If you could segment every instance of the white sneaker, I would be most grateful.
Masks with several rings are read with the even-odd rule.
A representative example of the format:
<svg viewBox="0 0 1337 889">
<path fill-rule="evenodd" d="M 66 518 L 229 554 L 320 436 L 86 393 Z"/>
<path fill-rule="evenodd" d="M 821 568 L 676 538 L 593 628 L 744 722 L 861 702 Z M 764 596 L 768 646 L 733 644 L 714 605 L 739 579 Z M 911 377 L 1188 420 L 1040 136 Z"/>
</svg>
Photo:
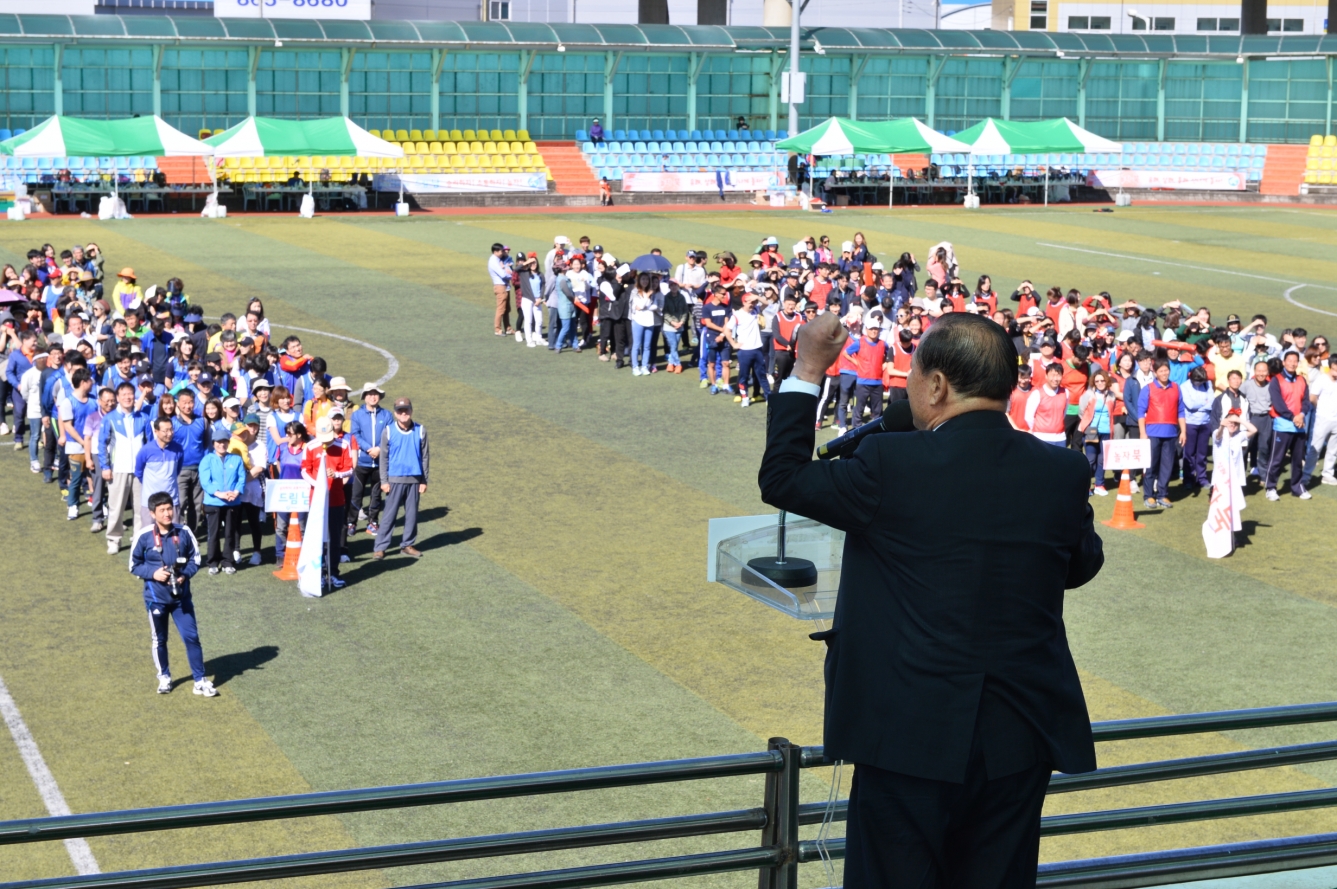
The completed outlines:
<svg viewBox="0 0 1337 889">
<path fill-rule="evenodd" d="M 234 550 L 232 554 L 234 564 L 241 562 L 241 554 L 239 550 Z"/>
<path fill-rule="evenodd" d="M 0 423 L 0 436 L 9 434 L 11 430 L 8 424 L 4 423 Z"/>
<path fill-rule="evenodd" d="M 41 473 L 41 466 L 40 462 L 36 460 L 32 460 L 30 463 L 30 469 L 32 473 Z"/>
<path fill-rule="evenodd" d="M 67 514 L 67 520 L 75 520 L 79 517 L 78 506 L 77 504 L 68 507 Z"/>
<path fill-rule="evenodd" d="M 533 348 L 538 347 L 538 342 L 534 340 L 530 340 L 527 344 L 528 347 Z"/>
<path fill-rule="evenodd" d="M 846 427 L 835 426 L 835 432 L 837 436 L 844 435 L 847 431 Z"/>
<path fill-rule="evenodd" d="M 111 555 L 117 555 L 119 551 L 119 543 L 117 542 L 108 541 L 107 546 L 107 553 Z"/>
<path fill-rule="evenodd" d="M 1308 500 L 1312 499 L 1312 494 L 1307 490 L 1302 489 L 1298 495 L 1299 499 L 1304 500 Z"/>
<path fill-rule="evenodd" d="M 253 566 L 259 566 L 262 560 L 260 552 L 254 552 L 250 558 L 249 564 Z"/>
<path fill-rule="evenodd" d="M 351 557 L 346 553 L 342 553 L 339 560 L 341 564 L 351 562 Z"/>
<path fill-rule="evenodd" d="M 516 342 L 523 342 L 524 340 L 523 332 L 519 330 L 516 330 L 514 335 Z"/>
<path fill-rule="evenodd" d="M 171 692 L 172 688 L 172 680 L 170 675 L 160 675 L 158 679 L 157 694 L 167 694 Z"/>
<path fill-rule="evenodd" d="M 750 406 L 750 398 L 744 396 L 741 401 L 741 407 L 746 408 Z"/>
<path fill-rule="evenodd" d="M 1139 488 L 1137 482 L 1130 480 L 1130 493 L 1135 494 L 1139 493 Z"/>
<path fill-rule="evenodd" d="M 1337 477 L 1325 475 L 1321 477 L 1321 484 L 1328 485 L 1337 485 Z"/>
<path fill-rule="evenodd" d="M 195 682 L 193 690 L 194 694 L 206 697 L 213 697 L 219 694 L 211 682 L 205 679 Z"/>
<path fill-rule="evenodd" d="M 1097 496 L 1105 497 L 1109 494 L 1106 488 L 1102 486 L 1098 486 L 1094 488 L 1093 493 Z"/>
<path fill-rule="evenodd" d="M 365 509 L 359 509 L 357 520 L 358 522 L 362 522 L 366 521 L 368 517 L 367 513 Z"/>
<path fill-rule="evenodd" d="M 1265 494 L 1266 500 L 1274 502 L 1279 501 L 1279 496 L 1278 492 L 1274 489 L 1268 489 Z"/>
</svg>

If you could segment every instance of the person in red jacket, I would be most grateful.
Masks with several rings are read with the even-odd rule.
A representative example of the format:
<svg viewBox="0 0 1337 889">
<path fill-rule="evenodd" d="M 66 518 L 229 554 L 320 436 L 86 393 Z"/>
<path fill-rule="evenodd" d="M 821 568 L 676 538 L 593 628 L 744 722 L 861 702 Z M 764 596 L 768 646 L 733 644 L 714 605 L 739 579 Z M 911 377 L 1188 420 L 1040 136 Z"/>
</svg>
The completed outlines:
<svg viewBox="0 0 1337 889">
<path fill-rule="evenodd" d="M 1036 438 L 1059 447 L 1066 447 L 1068 435 L 1065 430 L 1065 420 L 1068 403 L 1068 395 L 1061 385 L 1064 369 L 1060 364 L 1054 363 L 1045 368 L 1045 385 L 1033 389 L 1026 403 L 1024 419 L 1030 431 Z"/>
<path fill-rule="evenodd" d="M 1016 430 L 1023 431 L 1030 431 L 1030 427 L 1026 417 L 1026 407 L 1033 388 L 1031 383 L 1032 373 L 1030 366 L 1022 365 L 1018 370 L 1018 384 L 1010 396 L 1007 414 L 1009 421 Z"/>
<path fill-rule="evenodd" d="M 308 447 L 302 461 L 302 476 L 314 486 L 322 455 L 326 463 L 326 482 L 328 490 L 327 513 L 327 539 L 329 543 L 328 567 L 331 586 L 337 589 L 347 585 L 339 576 L 340 560 L 343 553 L 341 543 L 346 516 L 345 483 L 353 474 L 353 461 L 351 452 L 340 442 L 329 417 L 317 419 L 315 439 Z"/>
<path fill-rule="evenodd" d="M 1271 501 L 1279 500 L 1277 488 L 1281 471 L 1286 461 L 1287 451 L 1291 453 L 1291 494 L 1302 499 L 1311 499 L 1312 495 L 1303 486 L 1303 467 L 1308 430 L 1305 424 L 1305 411 L 1308 406 L 1309 393 L 1306 377 L 1297 371 L 1300 363 L 1300 353 L 1294 349 L 1288 349 L 1282 357 L 1283 372 L 1273 377 L 1269 384 L 1273 440 L 1271 455 L 1265 477 L 1266 498 Z"/>
<path fill-rule="evenodd" d="M 884 373 L 884 387 L 887 391 L 889 403 L 908 399 L 907 386 L 915 345 L 915 336 L 908 327 L 895 328 L 896 331 L 889 344 L 890 362 Z"/>
<path fill-rule="evenodd" d="M 886 343 L 880 340 L 881 328 L 877 322 L 877 316 L 871 315 L 864 327 L 863 336 L 853 340 L 845 349 L 845 353 L 850 356 L 855 369 L 856 385 L 855 390 L 856 394 L 854 411 L 849 428 L 854 429 L 862 425 L 865 404 L 870 408 L 870 422 L 878 420 L 882 414 L 882 379 L 887 357 Z"/>
<path fill-rule="evenodd" d="M 794 365 L 794 348 L 799 327 L 804 323 L 804 316 L 796 311 L 797 297 L 793 294 L 786 294 L 781 303 L 781 311 L 775 315 L 772 324 L 773 374 L 777 384 L 789 376 Z"/>
</svg>

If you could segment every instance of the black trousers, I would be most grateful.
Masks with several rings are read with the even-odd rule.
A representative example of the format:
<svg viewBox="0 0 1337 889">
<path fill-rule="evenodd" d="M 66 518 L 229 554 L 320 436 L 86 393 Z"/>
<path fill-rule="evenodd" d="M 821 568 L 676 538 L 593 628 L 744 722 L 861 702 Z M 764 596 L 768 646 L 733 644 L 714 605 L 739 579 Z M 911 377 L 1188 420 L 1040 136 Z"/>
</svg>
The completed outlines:
<svg viewBox="0 0 1337 889">
<path fill-rule="evenodd" d="M 1032 889 L 1036 884 L 1041 812 L 1051 770 L 1047 761 L 990 781 L 977 734 L 964 782 L 959 784 L 914 777 L 856 764 L 849 801 L 844 889 Z"/>
<path fill-rule="evenodd" d="M 367 507 L 367 522 L 378 523 L 383 501 L 383 495 L 380 487 L 378 466 L 374 464 L 370 466 L 355 466 L 351 487 L 351 501 L 348 505 L 348 514 L 355 519 L 362 506 L 364 492 L 369 493 L 369 503 Z"/>
<path fill-rule="evenodd" d="M 204 512 L 208 530 L 206 563 L 206 567 L 218 567 L 220 563 L 224 567 L 235 567 L 233 553 L 239 546 L 237 524 L 238 505 L 218 506 L 205 505 Z"/>
<path fill-rule="evenodd" d="M 627 353 L 629 339 L 628 335 L 629 323 L 626 319 L 611 319 L 601 318 L 599 324 L 599 350 L 604 354 L 611 355 L 620 365 Z M 610 341 L 612 346 L 610 351 Z"/>
<path fill-rule="evenodd" d="M 777 387 L 779 383 L 791 375 L 794 364 L 794 354 L 792 350 L 785 350 L 775 349 L 773 355 L 773 373 Z"/>
</svg>

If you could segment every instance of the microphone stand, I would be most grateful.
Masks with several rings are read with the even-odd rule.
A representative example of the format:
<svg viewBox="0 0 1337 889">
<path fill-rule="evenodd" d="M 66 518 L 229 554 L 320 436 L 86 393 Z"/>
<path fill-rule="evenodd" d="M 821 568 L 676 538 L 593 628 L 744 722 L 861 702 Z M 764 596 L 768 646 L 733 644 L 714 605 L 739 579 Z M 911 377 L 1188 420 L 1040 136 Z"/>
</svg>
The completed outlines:
<svg viewBox="0 0 1337 889">
<path fill-rule="evenodd" d="M 757 575 L 779 586 L 790 589 L 812 586 L 817 582 L 818 572 L 814 563 L 806 559 L 795 557 L 788 557 L 786 553 L 786 531 L 787 511 L 781 510 L 778 515 L 777 536 L 777 553 L 775 558 L 761 557 L 749 560 L 747 567 Z M 744 582 L 754 586 L 765 586 L 765 583 L 749 572 L 744 572 Z"/>
</svg>

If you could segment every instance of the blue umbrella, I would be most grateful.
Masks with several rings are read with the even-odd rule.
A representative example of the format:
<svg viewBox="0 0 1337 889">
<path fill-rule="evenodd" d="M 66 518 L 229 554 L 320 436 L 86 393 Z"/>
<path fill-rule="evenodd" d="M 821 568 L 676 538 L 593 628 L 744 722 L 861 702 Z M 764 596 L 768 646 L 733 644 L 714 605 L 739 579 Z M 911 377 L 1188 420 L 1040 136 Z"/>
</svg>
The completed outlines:
<svg viewBox="0 0 1337 889">
<path fill-rule="evenodd" d="M 629 266 L 633 271 L 666 274 L 672 272 L 672 265 L 668 259 L 662 255 L 646 254 L 636 258 Z"/>
</svg>

